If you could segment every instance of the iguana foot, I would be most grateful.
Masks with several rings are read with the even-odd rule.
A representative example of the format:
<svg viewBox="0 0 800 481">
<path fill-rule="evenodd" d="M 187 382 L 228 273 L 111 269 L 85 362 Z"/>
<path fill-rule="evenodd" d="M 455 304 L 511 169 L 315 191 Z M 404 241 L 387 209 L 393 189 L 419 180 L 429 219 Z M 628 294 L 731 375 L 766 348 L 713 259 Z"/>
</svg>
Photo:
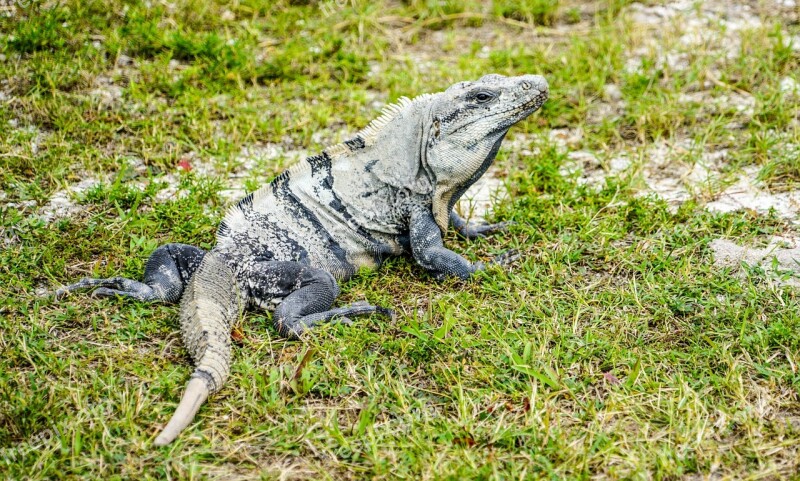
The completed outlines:
<svg viewBox="0 0 800 481">
<path fill-rule="evenodd" d="M 506 232 L 509 226 L 515 223 L 512 221 L 506 221 L 502 222 L 489 224 L 477 224 L 467 223 L 461 230 L 457 230 L 458 234 L 459 234 L 467 239 L 472 240 L 479 238 L 485 238 L 487 235 L 499 232 Z"/>
<path fill-rule="evenodd" d="M 328 271 L 292 261 L 263 261 L 249 264 L 239 275 L 243 285 L 248 285 L 249 305 L 269 309 L 276 299 L 280 300 L 273 314 L 273 324 L 281 336 L 296 340 L 308 330 L 322 323 L 339 323 L 347 325 L 352 323 L 352 317 L 373 314 L 393 316 L 393 312 L 388 309 L 370 304 L 364 301 L 359 301 L 343 307 L 333 308 L 334 302 L 340 291 L 335 278 Z"/>
<path fill-rule="evenodd" d="M 156 249 L 149 257 L 145 267 L 144 281 L 141 282 L 121 277 L 105 278 L 85 278 L 78 282 L 56 290 L 54 294 L 54 299 L 60 299 L 73 291 L 89 288 L 94 288 L 92 295 L 98 297 L 108 297 L 119 296 L 128 297 L 141 301 L 177 302 L 180 298 L 186 285 L 204 257 L 205 251 L 193 246 L 182 244 L 173 243 L 164 245 Z"/>
<path fill-rule="evenodd" d="M 493 259 L 490 263 L 491 265 L 507 266 L 520 259 L 521 259 L 521 254 L 518 250 L 514 249 L 510 249 L 500 254 Z"/>
<path fill-rule="evenodd" d="M 66 286 L 55 291 L 54 298 L 57 300 L 61 299 L 73 291 L 90 288 L 95 288 L 91 295 L 97 297 L 111 297 L 119 295 L 142 301 L 155 301 L 160 300 L 154 289 L 150 286 L 141 282 L 121 277 L 115 277 L 111 278 L 85 278 L 76 283 Z"/>
<path fill-rule="evenodd" d="M 473 224 L 468 222 L 454 211 L 450 211 L 450 223 L 459 235 L 470 240 L 486 237 L 486 235 L 507 230 L 508 226 L 513 225 L 514 221 L 506 221 L 492 224 L 478 223 Z"/>
<path fill-rule="evenodd" d="M 490 261 L 485 263 L 480 261 L 475 263 L 476 270 L 485 270 L 487 266 L 497 265 L 498 266 L 505 267 L 520 259 L 522 255 L 515 249 L 511 249 L 500 254 L 495 257 Z"/>
<path fill-rule="evenodd" d="M 332 309 L 325 311 L 307 315 L 289 320 L 284 319 L 279 325 L 276 321 L 278 328 L 282 335 L 292 339 L 297 339 L 310 329 L 324 323 L 343 324 L 348 326 L 353 324 L 351 317 L 378 314 L 394 319 L 395 315 L 393 310 L 386 308 L 369 304 L 365 302 L 357 302 L 350 305 Z"/>
</svg>

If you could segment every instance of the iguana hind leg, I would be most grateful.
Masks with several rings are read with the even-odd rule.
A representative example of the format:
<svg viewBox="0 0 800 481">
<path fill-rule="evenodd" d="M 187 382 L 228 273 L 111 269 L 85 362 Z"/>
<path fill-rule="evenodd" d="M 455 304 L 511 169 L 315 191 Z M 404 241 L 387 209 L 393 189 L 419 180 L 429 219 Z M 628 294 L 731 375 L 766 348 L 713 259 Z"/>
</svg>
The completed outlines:
<svg viewBox="0 0 800 481">
<path fill-rule="evenodd" d="M 173 243 L 161 246 L 152 253 L 146 264 L 143 282 L 121 277 L 105 278 L 85 278 L 78 282 L 57 290 L 55 294 L 55 298 L 60 298 L 73 291 L 88 288 L 95 288 L 92 294 L 96 296 L 126 296 L 142 301 L 148 301 L 173 303 L 179 300 L 187 283 L 205 255 L 205 251 L 190 245 Z"/>
<path fill-rule="evenodd" d="M 371 305 L 365 302 L 358 302 L 345 307 L 332 308 L 334 302 L 339 293 L 339 288 L 334 278 L 329 272 L 299 263 L 271 261 L 258 264 L 247 273 L 247 283 L 250 287 L 251 302 L 264 308 L 274 299 L 281 299 L 280 303 L 273 314 L 273 322 L 280 335 L 292 339 L 296 339 L 309 329 L 322 323 L 329 322 L 350 323 L 350 317 L 377 313 L 393 317 L 393 312 L 387 308 Z"/>
<path fill-rule="evenodd" d="M 359 302 L 338 308 L 327 309 L 320 312 L 310 312 L 309 305 L 305 303 L 308 298 L 317 294 L 313 286 L 307 286 L 296 291 L 286 299 L 276 311 L 273 320 L 276 328 L 282 336 L 292 339 L 297 339 L 309 329 L 326 322 L 351 324 L 350 317 L 374 314 L 379 314 L 394 318 L 394 312 L 390 309 L 369 304 L 365 302 Z M 289 303 L 285 304 L 288 299 Z"/>
</svg>

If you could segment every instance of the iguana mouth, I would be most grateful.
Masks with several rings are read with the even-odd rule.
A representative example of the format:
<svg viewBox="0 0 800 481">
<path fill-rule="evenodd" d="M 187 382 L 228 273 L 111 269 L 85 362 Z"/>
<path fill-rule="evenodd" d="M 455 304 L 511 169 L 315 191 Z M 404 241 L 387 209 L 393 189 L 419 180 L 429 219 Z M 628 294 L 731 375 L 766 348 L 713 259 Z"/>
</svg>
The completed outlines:
<svg viewBox="0 0 800 481">
<path fill-rule="evenodd" d="M 510 112 L 518 110 L 520 111 L 531 110 L 531 113 L 541 107 L 548 98 L 550 94 L 546 91 L 534 97 L 527 102 L 519 106 L 510 108 L 492 115 L 491 117 L 504 114 Z"/>
<path fill-rule="evenodd" d="M 517 118 L 512 118 L 499 122 L 497 126 L 491 129 L 487 134 L 487 137 L 509 129 L 513 125 L 523 120 L 542 106 L 549 96 L 548 92 L 543 92 L 529 101 L 519 106 L 510 108 L 500 112 L 487 116 L 490 118 L 507 115 L 510 112 L 527 112 L 523 115 L 521 115 Z"/>
</svg>

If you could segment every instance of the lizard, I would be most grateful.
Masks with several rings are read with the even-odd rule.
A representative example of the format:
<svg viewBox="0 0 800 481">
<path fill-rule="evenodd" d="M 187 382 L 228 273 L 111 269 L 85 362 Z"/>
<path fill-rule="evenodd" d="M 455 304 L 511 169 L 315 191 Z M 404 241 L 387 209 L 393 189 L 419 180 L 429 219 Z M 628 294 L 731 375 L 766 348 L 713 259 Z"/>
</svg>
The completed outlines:
<svg viewBox="0 0 800 481">
<path fill-rule="evenodd" d="M 57 299 L 77 289 L 92 288 L 95 296 L 125 296 L 141 301 L 180 302 L 179 315 L 183 344 L 194 362 L 194 370 L 174 414 L 154 441 L 156 447 L 170 443 L 187 427 L 209 395 L 219 391 L 230 374 L 232 325 L 246 308 L 272 310 L 274 326 L 282 337 L 297 339 L 314 326 L 326 322 L 350 323 L 350 317 L 371 314 L 393 316 L 392 310 L 362 302 L 336 308 L 333 304 L 340 291 L 339 285 L 364 268 L 377 268 L 389 256 L 408 254 L 437 280 L 453 276 L 464 280 L 488 265 L 480 262 L 473 263 L 443 245 L 443 235 L 451 224 L 465 238 L 474 238 L 505 229 L 506 223 L 470 225 L 454 211 L 455 202 L 489 169 L 508 130 L 541 107 L 550 94 L 546 80 L 539 75 L 504 76 L 490 73 L 475 81 L 458 82 L 442 92 L 401 99 L 385 107 L 379 116 L 354 136 L 296 164 L 230 207 L 217 229 L 215 246 L 207 252 L 191 245 L 172 243 L 156 248 L 147 260 L 142 282 L 120 277 L 86 278 L 55 291 Z M 506 265 L 520 256 L 511 250 L 494 258 L 489 264 Z"/>
</svg>

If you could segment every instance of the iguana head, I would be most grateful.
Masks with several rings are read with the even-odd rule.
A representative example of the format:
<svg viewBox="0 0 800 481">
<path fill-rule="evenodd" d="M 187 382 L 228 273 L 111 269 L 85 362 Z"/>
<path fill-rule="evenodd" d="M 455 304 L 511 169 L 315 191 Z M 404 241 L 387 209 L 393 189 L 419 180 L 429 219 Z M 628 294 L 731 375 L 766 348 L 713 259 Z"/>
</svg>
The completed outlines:
<svg viewBox="0 0 800 481">
<path fill-rule="evenodd" d="M 547 99 L 549 91 L 547 81 L 539 75 L 526 75 L 513 77 L 491 74 L 471 82 L 461 82 L 453 85 L 444 92 L 432 96 L 428 125 L 425 133 L 427 137 L 423 153 L 423 164 L 432 175 L 434 183 L 433 213 L 440 228 L 446 230 L 451 208 L 460 197 L 490 166 L 508 129 L 538 109 Z"/>
</svg>

